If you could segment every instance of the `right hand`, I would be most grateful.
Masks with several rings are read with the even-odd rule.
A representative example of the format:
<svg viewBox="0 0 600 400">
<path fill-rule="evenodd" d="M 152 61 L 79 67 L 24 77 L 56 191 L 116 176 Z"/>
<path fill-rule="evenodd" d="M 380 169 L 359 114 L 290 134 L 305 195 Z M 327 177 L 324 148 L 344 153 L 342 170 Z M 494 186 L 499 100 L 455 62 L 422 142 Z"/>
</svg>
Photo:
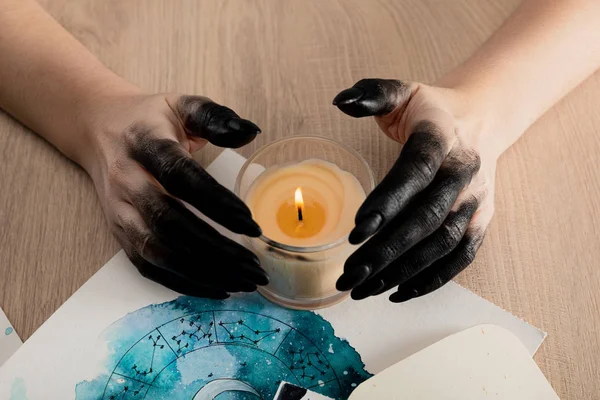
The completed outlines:
<svg viewBox="0 0 600 400">
<path fill-rule="evenodd" d="M 386 79 L 364 79 L 339 94 L 334 101 L 340 110 L 353 117 L 374 117 L 384 134 L 403 145 L 396 162 L 382 181 L 369 195 L 356 214 L 356 226 L 349 236 L 350 243 L 357 244 L 365 242 L 345 263 L 344 273 L 337 283 L 338 290 L 352 290 L 352 297 L 357 300 L 381 294 L 397 286 L 397 291 L 389 298 L 393 302 L 402 302 L 425 295 L 443 286 L 472 263 L 481 244 L 494 211 L 494 186 L 498 149 L 494 144 L 493 130 L 489 129 L 483 115 L 473 108 L 467 95 L 459 90 Z"/>
<path fill-rule="evenodd" d="M 251 142 L 261 130 L 256 125 L 240 117 L 229 108 L 219 105 L 206 97 L 173 95 L 145 95 L 133 94 L 99 101 L 94 118 L 94 129 L 89 133 L 91 154 L 85 154 L 84 166 L 92 176 L 110 226 L 130 259 L 142 275 L 179 293 L 200 297 L 227 298 L 230 292 L 248 292 L 268 283 L 268 276 L 253 253 L 219 233 L 205 222 L 195 216 L 182 202 L 188 203 L 206 216 L 233 232 L 253 237 L 260 237 L 261 231 L 245 204 L 231 192 L 219 184 L 199 165 L 192 159 L 191 153 L 199 149 L 208 141 L 218 146 L 236 148 Z"/>
</svg>

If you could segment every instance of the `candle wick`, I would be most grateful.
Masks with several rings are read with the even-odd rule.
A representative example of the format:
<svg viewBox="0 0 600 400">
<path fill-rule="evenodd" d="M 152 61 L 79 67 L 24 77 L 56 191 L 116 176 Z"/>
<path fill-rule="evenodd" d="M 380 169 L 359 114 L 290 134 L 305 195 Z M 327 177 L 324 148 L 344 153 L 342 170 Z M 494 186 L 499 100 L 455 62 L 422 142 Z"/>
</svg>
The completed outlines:
<svg viewBox="0 0 600 400">
<path fill-rule="evenodd" d="M 301 223 L 303 220 L 303 215 L 302 208 L 300 207 L 298 207 L 298 219 Z"/>
</svg>

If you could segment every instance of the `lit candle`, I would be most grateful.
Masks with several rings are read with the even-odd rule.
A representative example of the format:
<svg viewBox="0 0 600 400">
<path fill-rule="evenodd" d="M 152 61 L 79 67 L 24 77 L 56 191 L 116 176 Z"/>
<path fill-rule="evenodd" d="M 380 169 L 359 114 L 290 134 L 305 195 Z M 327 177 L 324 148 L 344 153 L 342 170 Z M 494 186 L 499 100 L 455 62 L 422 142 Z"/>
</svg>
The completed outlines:
<svg viewBox="0 0 600 400">
<path fill-rule="evenodd" d="M 291 238 L 309 238 L 314 236 L 322 230 L 325 223 L 325 211 L 322 205 L 317 202 L 310 201 L 305 204 L 302 192 L 302 188 L 298 187 L 294 193 L 294 202 L 287 201 L 283 202 L 278 211 L 276 216 L 277 224 L 283 233 Z"/>
<path fill-rule="evenodd" d="M 342 299 L 334 286 L 343 271 L 343 264 L 354 249 L 345 239 L 353 227 L 355 214 L 367 195 L 357 178 L 333 164 L 319 159 L 311 159 L 294 164 L 270 167 L 257 177 L 248 190 L 244 200 L 263 231 L 263 235 L 271 241 L 294 247 L 288 251 L 276 248 L 257 240 L 252 241 L 253 247 L 260 259 L 263 267 L 270 274 L 271 282 L 263 293 L 273 300 L 297 308 L 316 308 L 331 298 Z"/>
<path fill-rule="evenodd" d="M 303 213 L 304 203 L 301 188 L 297 188 L 295 192 L 295 205 L 298 211 L 298 218 L 299 222 L 303 222 Z"/>
</svg>

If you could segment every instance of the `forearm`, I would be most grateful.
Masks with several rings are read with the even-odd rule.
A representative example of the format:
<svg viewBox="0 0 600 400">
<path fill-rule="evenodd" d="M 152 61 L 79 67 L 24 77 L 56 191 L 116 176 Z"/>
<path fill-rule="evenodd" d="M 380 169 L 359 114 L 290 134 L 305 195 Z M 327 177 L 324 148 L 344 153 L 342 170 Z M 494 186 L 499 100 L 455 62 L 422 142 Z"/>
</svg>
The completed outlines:
<svg viewBox="0 0 600 400">
<path fill-rule="evenodd" d="M 526 0 L 474 56 L 439 81 L 440 86 L 458 88 L 468 95 L 474 107 L 479 108 L 492 123 L 499 154 L 513 144 L 529 126 L 566 94 L 597 70 L 600 66 L 600 2 L 596 0 Z"/>
<path fill-rule="evenodd" d="M 93 55 L 67 32 L 33 0 L 5 0 L 0 3 L 0 107 L 45 138 L 75 162 L 84 163 L 84 149 L 89 146 L 88 130 L 96 104 L 103 96 L 130 93 L 136 89 L 102 65 Z"/>
</svg>

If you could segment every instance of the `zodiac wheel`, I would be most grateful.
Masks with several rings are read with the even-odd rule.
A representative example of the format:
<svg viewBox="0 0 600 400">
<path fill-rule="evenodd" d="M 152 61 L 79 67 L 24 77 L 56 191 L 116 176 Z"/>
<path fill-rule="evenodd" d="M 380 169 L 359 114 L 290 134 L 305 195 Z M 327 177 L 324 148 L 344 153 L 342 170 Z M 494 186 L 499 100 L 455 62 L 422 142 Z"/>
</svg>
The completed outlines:
<svg viewBox="0 0 600 400">
<path fill-rule="evenodd" d="M 283 380 L 336 399 L 345 399 L 355 386 L 369 377 L 356 351 L 346 342 L 336 337 L 330 324 L 312 312 L 284 310 L 277 306 L 248 307 L 246 302 L 243 309 L 236 309 L 236 303 L 187 298 L 181 298 L 172 302 L 140 310 L 125 317 L 111 331 L 107 343 L 110 354 L 105 375 L 91 382 L 82 382 L 77 388 L 77 399 L 119 400 L 164 399 L 174 400 L 251 399 L 271 400 Z M 231 307 L 218 308 L 214 305 Z"/>
</svg>

